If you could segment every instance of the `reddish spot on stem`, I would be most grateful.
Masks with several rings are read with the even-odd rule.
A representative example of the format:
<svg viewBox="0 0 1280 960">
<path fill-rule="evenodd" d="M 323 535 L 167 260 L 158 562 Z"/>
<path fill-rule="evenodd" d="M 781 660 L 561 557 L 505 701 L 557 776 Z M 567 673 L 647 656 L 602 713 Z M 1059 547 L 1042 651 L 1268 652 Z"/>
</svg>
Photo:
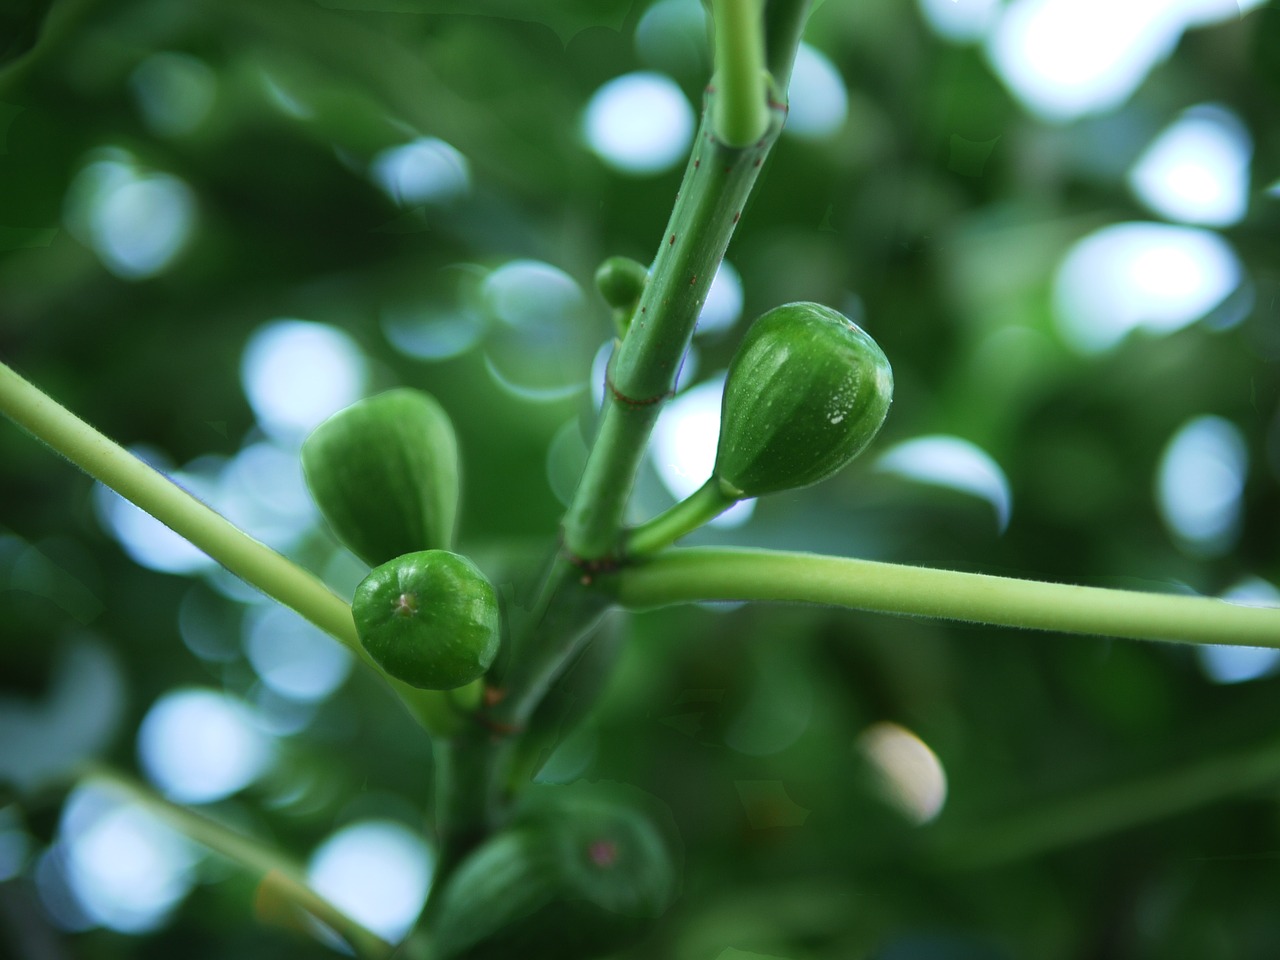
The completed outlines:
<svg viewBox="0 0 1280 960">
<path fill-rule="evenodd" d="M 695 159 L 694 165 L 696 170 L 699 166 L 700 168 L 700 159 Z"/>
<path fill-rule="evenodd" d="M 588 855 L 591 861 L 595 866 L 603 868 L 611 867 L 617 862 L 619 851 L 616 843 L 607 839 L 601 839 L 591 843 L 588 850 Z"/>
<path fill-rule="evenodd" d="M 669 246 L 673 246 L 677 236 L 673 233 L 670 237 L 669 242 Z"/>
<path fill-rule="evenodd" d="M 697 279 L 697 278 L 696 274 L 691 277 L 690 284 L 691 286 L 695 284 Z"/>
<path fill-rule="evenodd" d="M 740 211 L 734 212 L 733 221 L 736 225 L 740 218 Z"/>
</svg>

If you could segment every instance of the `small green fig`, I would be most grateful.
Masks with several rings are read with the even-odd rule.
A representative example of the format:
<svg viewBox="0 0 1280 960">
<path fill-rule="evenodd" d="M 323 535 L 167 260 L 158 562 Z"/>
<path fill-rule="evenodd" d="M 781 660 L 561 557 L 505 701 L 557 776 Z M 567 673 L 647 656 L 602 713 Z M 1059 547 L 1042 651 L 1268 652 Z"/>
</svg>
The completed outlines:
<svg viewBox="0 0 1280 960">
<path fill-rule="evenodd" d="M 596 285 L 605 301 L 613 308 L 629 310 L 634 307 L 642 293 L 648 278 L 647 268 L 636 260 L 621 256 L 615 256 L 607 259 L 600 265 L 595 274 Z"/>
<path fill-rule="evenodd" d="M 307 438 L 301 451 L 306 482 L 318 507 L 340 541 L 372 567 L 411 551 L 449 548 L 452 544 L 459 487 L 457 443 L 449 418 L 431 395 L 403 387 L 357 402 L 327 419 Z"/>
<path fill-rule="evenodd" d="M 873 339 L 839 312 L 815 303 L 799 302 L 776 307 L 758 318 L 746 335 L 730 367 L 723 394 L 721 426 L 714 473 L 726 495 L 740 499 L 813 484 L 835 473 L 866 447 L 880 429 L 892 400 L 893 377 L 889 361 Z"/>
<path fill-rule="evenodd" d="M 559 960 L 587 960 L 608 955 L 636 940 L 668 909 L 678 892 L 679 874 L 671 843 L 674 833 L 669 816 L 653 798 L 620 784 L 576 784 L 566 787 L 532 788 L 514 822 L 473 851 L 448 880 L 433 927 L 434 946 L 441 960 L 507 960 L 514 957 L 554 956 Z"/>
<path fill-rule="evenodd" d="M 501 625 L 497 594 L 485 575 L 467 558 L 440 549 L 402 555 L 375 568 L 357 587 L 352 607 L 358 638 L 368 653 L 390 676 L 422 689 L 449 690 L 464 686 L 482 676 L 492 664 L 500 644 Z"/>
</svg>

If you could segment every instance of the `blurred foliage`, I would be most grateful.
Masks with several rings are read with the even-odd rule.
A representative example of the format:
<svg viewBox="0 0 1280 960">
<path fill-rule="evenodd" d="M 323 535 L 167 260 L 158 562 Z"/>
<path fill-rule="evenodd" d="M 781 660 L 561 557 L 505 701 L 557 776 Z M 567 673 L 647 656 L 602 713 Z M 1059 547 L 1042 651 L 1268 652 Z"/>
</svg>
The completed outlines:
<svg viewBox="0 0 1280 960">
<path fill-rule="evenodd" d="M 635 179 L 611 171 L 586 148 L 578 124 L 589 95 L 610 77 L 645 67 L 632 41 L 642 2 L 303 0 L 65 0 L 7 4 L 0 13 L 0 357 L 113 438 L 165 450 L 174 463 L 236 452 L 255 426 L 238 368 L 248 335 L 274 317 L 300 317 L 345 329 L 372 360 L 371 391 L 405 383 L 435 394 L 458 426 L 464 477 L 460 546 L 502 582 L 551 547 L 561 507 L 547 478 L 547 447 L 566 423 L 591 430 L 588 392 L 533 402 L 504 390 L 487 371 L 483 346 L 434 364 L 406 358 L 389 344 L 379 318 L 406 302 L 448 308 L 467 294 L 453 266 L 533 258 L 563 269 L 589 291 L 594 268 L 610 254 L 651 259 L 680 174 Z M 958 434 L 987 450 L 1009 475 L 1013 521 L 1001 535 L 983 502 L 875 472 L 871 455 L 821 487 L 762 501 L 750 526 L 697 539 L 815 550 L 1087 584 L 1219 592 L 1249 575 L 1280 583 L 1280 206 L 1264 189 L 1280 177 L 1280 8 L 1193 32 L 1118 111 L 1054 128 L 1034 119 L 1009 96 L 977 49 L 938 40 L 913 4 L 830 0 L 817 9 L 805 36 L 836 63 L 849 88 L 849 119 L 834 137 L 779 143 L 729 253 L 743 277 L 746 318 L 791 299 L 817 300 L 859 315 L 894 363 L 897 400 L 877 448 L 922 434 Z M 1275 677 L 1227 687 L 1208 681 L 1191 650 L 796 608 L 693 609 L 620 619 L 619 663 L 596 709 L 551 767 L 559 775 L 635 783 L 669 804 L 686 846 L 684 893 L 655 936 L 626 956 L 838 958 L 1262 958 L 1280 955 L 1280 771 Z M 16 430 L 0 427 L 0 518 L 14 551 L 32 546 L 61 572 L 36 591 L 0 563 L 3 711 L 42 711 L 61 655 L 89 634 L 112 650 L 124 697 L 108 743 L 69 734 L 51 750 L 86 750 L 132 769 L 137 722 L 165 690 L 195 684 L 252 696 L 257 679 L 237 648 L 239 604 L 193 580 L 138 568 L 94 519 L 89 481 Z M 1103 223 L 1149 218 L 1124 185 L 1127 164 L 1182 109 L 1207 100 L 1236 110 L 1255 138 L 1250 216 L 1225 232 L 1245 263 L 1254 304 L 1239 323 L 1129 338 L 1111 352 L 1084 358 L 1065 346 L 1052 320 L 1052 273 L 1071 243 Z M 421 827 L 431 781 L 428 743 L 377 685 L 357 675 L 283 746 L 273 773 L 222 808 L 301 857 L 337 826 L 364 815 L 399 816 Z M 31 956 L 314 956 L 323 948 L 254 922 L 249 886 L 227 873 L 199 887 L 162 932 L 61 934 L 33 903 L 32 870 L 0 886 L 0 953 Z M 197 232 L 171 268 L 148 280 L 120 279 L 64 227 L 70 182 L 105 147 L 182 179 L 196 196 Z M 1153 490 L 1160 453 L 1181 423 L 1205 413 L 1227 418 L 1248 442 L 1243 531 L 1233 549 L 1210 557 L 1182 549 L 1161 522 Z M 949 778 L 948 802 L 938 822 L 920 829 L 883 801 L 855 743 L 867 725 L 887 719 L 913 730 L 938 753 Z M 468 159 L 474 188 L 459 201 L 402 210 L 365 175 L 375 155 L 419 135 L 441 138 Z M 139 107 L 135 70 L 157 51 L 194 56 L 217 81 L 210 111 L 192 130 L 157 134 Z M 180 641 L 178 607 L 196 593 L 227 629 L 229 657 L 203 660 Z M 24 826 L 41 846 L 54 837 L 62 788 L 55 783 L 20 796 Z M 608 308 L 593 294 L 570 343 L 587 357 L 612 334 Z M 696 104 L 708 64 L 696 56 L 664 65 Z M 700 374 L 725 369 L 739 333 L 701 341 Z M 317 529 L 293 553 L 314 570 L 332 564 L 335 544 Z M 639 501 L 661 507 L 656 477 L 644 476 Z M 76 727 L 74 700 L 61 702 L 63 728 Z"/>
</svg>

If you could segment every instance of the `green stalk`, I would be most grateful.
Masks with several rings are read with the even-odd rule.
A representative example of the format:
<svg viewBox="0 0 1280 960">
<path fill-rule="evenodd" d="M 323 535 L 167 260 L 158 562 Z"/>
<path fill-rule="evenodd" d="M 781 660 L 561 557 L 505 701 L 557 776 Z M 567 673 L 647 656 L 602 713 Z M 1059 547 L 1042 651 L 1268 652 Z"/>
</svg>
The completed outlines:
<svg viewBox="0 0 1280 960">
<path fill-rule="evenodd" d="M 1128 638 L 1183 642 L 1280 647 L 1280 609 L 1241 606 L 1210 598 L 1166 595 L 1040 582 L 837 557 L 747 549 L 687 548 L 671 550 L 620 570 L 610 578 L 620 603 L 629 608 L 647 608 L 677 603 L 716 600 L 811 602 L 885 613 L 905 614 L 1006 626 Z"/>
<path fill-rule="evenodd" d="M 708 291 L 763 162 L 782 126 L 782 109 L 771 109 L 769 127 L 758 143 L 744 149 L 728 146 L 714 135 L 712 119 L 716 93 L 708 92 L 703 118 L 669 223 L 627 334 L 612 359 L 601 424 L 579 486 L 565 518 L 564 540 L 567 550 L 578 559 L 595 560 L 614 555 L 625 508 L 648 437 L 663 402 L 673 392 L 676 376 Z"/>
<path fill-rule="evenodd" d="M 419 690 L 387 676 L 367 654 L 357 636 L 350 606 L 309 572 L 253 538 L 199 500 L 47 396 L 6 365 L 0 363 L 0 412 L 84 471 L 165 524 L 243 580 L 293 610 L 338 640 L 391 685 L 412 713 L 427 728 L 437 732 L 448 731 L 455 720 L 446 699 L 436 692 Z"/>
<path fill-rule="evenodd" d="M 940 865 L 952 868 L 988 867 L 1065 848 L 1188 811 L 1249 791 L 1273 789 L 1280 781 L 1280 740 L 1273 739 L 1232 755 L 1209 757 L 1178 769 L 1054 801 L 1023 813 L 1002 813 L 969 828 L 945 828 L 941 826 L 929 849 Z"/>
<path fill-rule="evenodd" d="M 384 960 L 392 955 L 394 948 L 312 889 L 306 882 L 299 868 L 286 857 L 253 838 L 243 835 L 208 817 L 164 799 L 143 785 L 117 772 L 94 766 L 90 769 L 89 782 L 101 781 L 124 793 L 188 838 L 241 867 L 250 874 L 260 878 L 269 878 L 274 888 L 291 902 L 329 927 L 351 946 L 357 957 L 373 960 Z"/>
<path fill-rule="evenodd" d="M 717 91 L 714 120 L 716 137 L 728 146 L 742 148 L 757 142 L 769 125 L 768 97 L 765 80 L 765 57 L 761 0 L 712 0 L 714 26 L 716 74 L 713 82 Z"/>
<path fill-rule="evenodd" d="M 636 558 L 651 554 L 668 546 L 718 516 L 737 503 L 738 499 L 725 493 L 718 479 L 714 475 L 700 488 L 687 498 L 651 520 L 628 531 L 623 552 L 625 557 Z"/>
</svg>

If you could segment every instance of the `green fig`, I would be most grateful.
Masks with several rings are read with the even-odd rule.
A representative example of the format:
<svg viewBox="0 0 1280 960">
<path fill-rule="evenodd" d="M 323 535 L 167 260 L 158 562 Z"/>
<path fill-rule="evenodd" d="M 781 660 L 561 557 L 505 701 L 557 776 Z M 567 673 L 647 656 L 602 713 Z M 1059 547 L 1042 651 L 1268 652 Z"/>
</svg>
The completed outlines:
<svg viewBox="0 0 1280 960">
<path fill-rule="evenodd" d="M 436 955 L 443 960 L 508 960 L 513 957 L 555 956 L 558 960 L 583 960 L 608 955 L 638 939 L 675 899 L 680 880 L 671 842 L 673 831 L 656 800 L 617 783 L 535 787 L 512 824 L 469 854 L 446 883 L 433 927 Z"/>
<path fill-rule="evenodd" d="M 614 256 L 607 259 L 600 265 L 595 274 L 596 285 L 605 301 L 613 308 L 630 310 L 638 301 L 647 282 L 648 272 L 644 265 L 630 258 L 619 256 Z"/>
<path fill-rule="evenodd" d="M 457 442 L 449 418 L 432 396 L 404 387 L 362 400 L 338 412 L 318 426 L 302 445 L 302 463 L 307 484 L 322 514 L 340 541 L 372 567 L 411 551 L 452 547 L 459 486 Z"/>
<path fill-rule="evenodd" d="M 448 690 L 464 686 L 483 676 L 492 664 L 500 645 L 501 625 L 497 594 L 487 578 L 469 559 L 443 550 L 428 550 L 400 556 L 375 568 L 357 587 L 352 607 L 358 638 L 368 653 L 390 676 L 421 689 Z"/>
<path fill-rule="evenodd" d="M 723 396 L 721 424 L 714 474 L 725 495 L 738 499 L 814 484 L 838 471 L 868 445 L 884 422 L 892 399 L 893 377 L 889 361 L 872 338 L 839 312 L 813 302 L 785 304 L 762 315 L 748 331 L 729 369 Z"/>
</svg>

